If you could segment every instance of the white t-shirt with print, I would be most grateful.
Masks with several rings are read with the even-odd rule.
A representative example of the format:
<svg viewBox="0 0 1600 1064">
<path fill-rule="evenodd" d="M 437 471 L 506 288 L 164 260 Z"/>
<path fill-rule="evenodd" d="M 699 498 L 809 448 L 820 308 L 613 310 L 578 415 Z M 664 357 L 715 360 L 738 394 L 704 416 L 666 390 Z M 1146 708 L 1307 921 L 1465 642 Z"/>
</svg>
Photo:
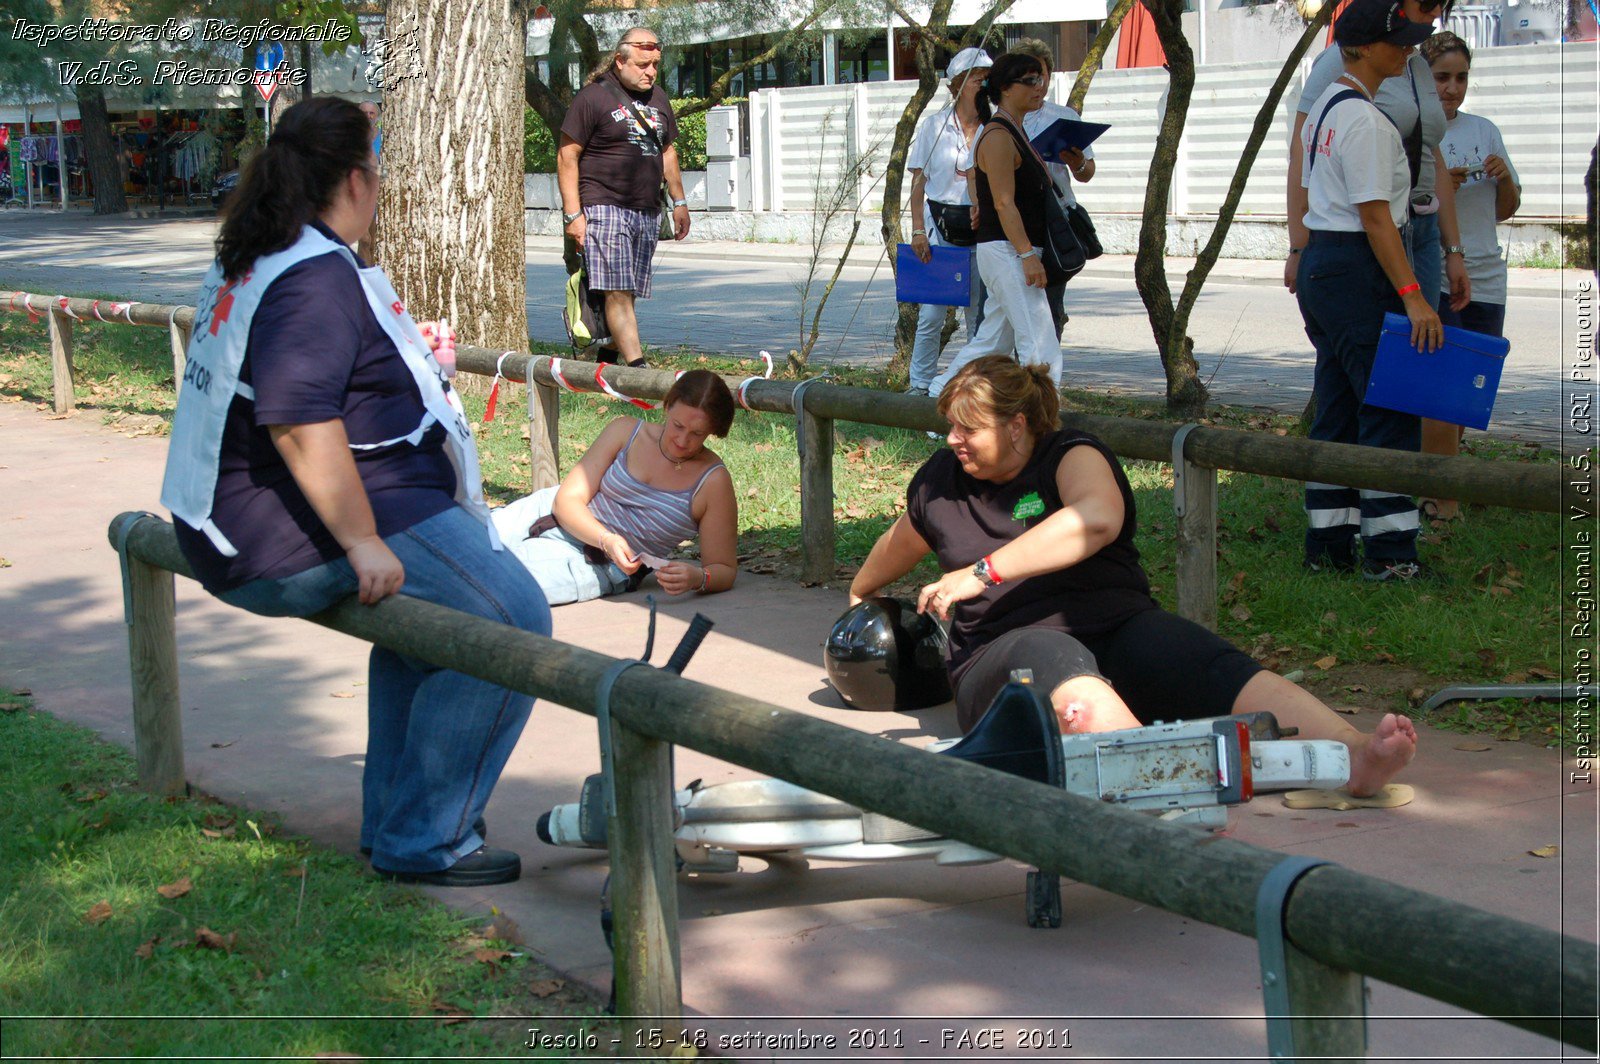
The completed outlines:
<svg viewBox="0 0 1600 1064">
<path fill-rule="evenodd" d="M 1507 269 L 1497 237 L 1496 204 L 1498 180 L 1480 173 L 1469 178 L 1456 190 L 1455 203 L 1473 301 L 1504 305 L 1507 297 Z M 1440 148 L 1449 169 L 1465 166 L 1480 169 L 1488 156 L 1495 155 L 1505 161 L 1512 180 L 1520 186 L 1520 180 L 1509 158 L 1500 132 L 1493 122 L 1480 116 L 1459 112 L 1448 124 Z"/>
<path fill-rule="evenodd" d="M 1356 90 L 1341 80 L 1328 87 L 1307 114 L 1302 133 L 1302 184 L 1308 191 L 1308 209 L 1303 222 L 1311 231 L 1359 232 L 1363 230 L 1357 204 L 1385 199 L 1397 229 L 1408 219 L 1410 191 L 1409 170 L 1400 136 L 1393 124 L 1362 94 L 1342 101 L 1330 109 L 1327 104 L 1339 93 Z"/>
<path fill-rule="evenodd" d="M 1420 55 L 1414 54 L 1408 58 L 1406 73 L 1382 81 L 1375 97 L 1376 106 L 1401 130 L 1412 130 L 1420 121 L 1422 134 L 1419 177 L 1415 191 L 1418 195 L 1434 193 L 1435 185 L 1435 164 L 1433 149 L 1443 138 L 1446 120 L 1430 67 Z M 1319 55 L 1307 75 L 1297 107 L 1299 113 L 1312 115 L 1306 121 L 1312 122 L 1321 109 L 1311 113 L 1311 101 L 1318 99 L 1329 85 L 1338 82 L 1344 71 L 1339 46 L 1333 45 Z"/>
</svg>

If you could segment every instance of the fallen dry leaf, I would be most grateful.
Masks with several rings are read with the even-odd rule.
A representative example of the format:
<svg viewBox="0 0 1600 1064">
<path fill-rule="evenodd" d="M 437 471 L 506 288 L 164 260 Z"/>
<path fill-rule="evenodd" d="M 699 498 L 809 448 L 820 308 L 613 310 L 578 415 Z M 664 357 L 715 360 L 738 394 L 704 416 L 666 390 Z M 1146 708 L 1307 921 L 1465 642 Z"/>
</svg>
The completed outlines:
<svg viewBox="0 0 1600 1064">
<path fill-rule="evenodd" d="M 155 947 L 160 942 L 160 936 L 155 936 L 142 943 L 134 952 L 135 956 L 141 959 L 150 959 L 153 955 Z"/>
<path fill-rule="evenodd" d="M 202 823 L 207 827 L 220 829 L 232 826 L 235 822 L 234 816 L 217 813 L 207 813 L 203 818 Z"/>
<path fill-rule="evenodd" d="M 210 744 L 212 749 L 221 749 L 231 747 L 238 740 L 232 740 L 225 742 L 214 742 Z"/>
<path fill-rule="evenodd" d="M 231 953 L 235 944 L 237 933 L 233 931 L 224 936 L 207 927 L 202 927 L 197 929 L 195 933 L 194 943 L 198 948 L 218 950 Z"/>
<path fill-rule="evenodd" d="M 1324 613 L 1321 618 L 1321 623 L 1330 624 L 1337 622 L 1337 615 L 1336 611 L 1329 610 Z"/>
<path fill-rule="evenodd" d="M 157 893 L 170 900 L 179 898 L 189 893 L 192 889 L 191 877 L 183 876 L 170 883 L 158 886 Z"/>
<path fill-rule="evenodd" d="M 280 873 L 283 877 L 292 878 L 304 878 L 308 872 L 304 864 L 284 870 Z"/>
<path fill-rule="evenodd" d="M 1242 622 L 1248 621 L 1252 615 L 1250 610 L 1242 605 L 1237 605 L 1230 611 L 1230 615 L 1236 620 Z"/>
<path fill-rule="evenodd" d="M 107 796 L 107 792 L 103 789 L 95 789 L 95 790 L 82 793 L 75 797 L 75 801 L 82 804 L 86 804 L 96 802 L 103 799 Z"/>
<path fill-rule="evenodd" d="M 496 913 L 494 917 L 484 928 L 482 933 L 485 938 L 502 941 L 512 945 L 526 945 L 525 941 L 519 925 L 512 919 L 503 913 Z"/>
<path fill-rule="evenodd" d="M 1455 745 L 1454 749 L 1467 752 L 1485 752 L 1494 748 L 1491 744 L 1471 742 L 1463 742 Z"/>
<path fill-rule="evenodd" d="M 1349 692 L 1354 693 L 1363 693 L 1368 691 L 1368 687 L 1364 684 L 1357 683 L 1346 685 L 1344 689 Z"/>
<path fill-rule="evenodd" d="M 1355 715 L 1360 712 L 1359 707 L 1344 705 L 1336 705 L 1332 707 L 1337 713 L 1348 715 Z"/>
<path fill-rule="evenodd" d="M 331 693 L 330 697 L 341 699 L 349 699 L 354 697 L 353 692 L 345 691 L 337 691 Z"/>
<path fill-rule="evenodd" d="M 752 450 L 757 453 L 766 453 L 770 452 L 774 449 L 774 445 L 769 443 L 759 443 L 752 445 Z"/>
<path fill-rule="evenodd" d="M 503 960 L 511 955 L 511 951 L 484 947 L 474 950 L 473 958 L 481 963 L 490 964 L 496 964 Z"/>
<path fill-rule="evenodd" d="M 557 979 L 541 979 L 530 982 L 529 991 L 534 996 L 542 999 L 548 997 L 562 989 L 565 984 L 563 980 Z"/>
<path fill-rule="evenodd" d="M 1413 705 L 1418 705 L 1422 703 L 1426 697 L 1424 689 L 1420 687 L 1416 687 L 1409 690 L 1407 694 L 1408 702 Z"/>
<path fill-rule="evenodd" d="M 1485 667 L 1492 667 L 1496 660 L 1497 656 L 1495 650 L 1488 648 L 1479 648 L 1473 652 L 1475 655 Z"/>
<path fill-rule="evenodd" d="M 206 837 L 215 839 L 222 838 L 230 838 L 235 836 L 236 832 L 236 828 L 230 827 L 223 830 L 218 830 L 207 828 L 201 828 L 202 834 Z"/>
<path fill-rule="evenodd" d="M 1335 655 L 1328 655 L 1315 661 L 1313 665 L 1320 670 L 1326 671 L 1332 668 L 1339 662 Z"/>
<path fill-rule="evenodd" d="M 1556 845 L 1548 845 L 1540 848 L 1527 851 L 1530 855 L 1541 858 L 1551 858 L 1557 855 L 1560 848 Z"/>
<path fill-rule="evenodd" d="M 114 914 L 109 901 L 102 900 L 91 907 L 83 916 L 83 920 L 90 925 L 97 925 L 109 919 Z"/>
<path fill-rule="evenodd" d="M 1336 822 L 1335 826 L 1343 828 L 1356 828 L 1360 826 L 1357 822 Z"/>
<path fill-rule="evenodd" d="M 451 1025 L 463 1022 L 469 1018 L 471 1014 L 454 1005 L 436 999 L 430 1004 L 430 1008 L 440 1015 L 442 1025 Z"/>
<path fill-rule="evenodd" d="M 1528 682 L 1531 675 L 1527 672 L 1518 671 L 1507 674 L 1501 678 L 1501 683 L 1506 684 L 1524 684 Z"/>
<path fill-rule="evenodd" d="M 1376 653 L 1374 659 L 1376 663 L 1385 664 L 1393 663 L 1397 660 L 1392 653 L 1385 651 Z"/>
<path fill-rule="evenodd" d="M 1557 674 L 1551 670 L 1540 667 L 1531 667 L 1527 670 L 1531 676 L 1546 680 L 1556 680 Z"/>
</svg>

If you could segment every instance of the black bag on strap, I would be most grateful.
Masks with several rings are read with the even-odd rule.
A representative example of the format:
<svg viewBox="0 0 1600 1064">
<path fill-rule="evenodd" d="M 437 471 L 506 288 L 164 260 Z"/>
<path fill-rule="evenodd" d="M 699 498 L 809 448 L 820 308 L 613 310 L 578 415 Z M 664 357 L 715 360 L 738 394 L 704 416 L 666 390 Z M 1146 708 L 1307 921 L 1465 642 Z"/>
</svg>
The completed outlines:
<svg viewBox="0 0 1600 1064">
<path fill-rule="evenodd" d="M 976 232 L 972 224 L 970 205 L 948 204 L 929 199 L 927 201 L 934 224 L 943 242 L 948 245 L 958 247 L 973 247 L 977 243 Z"/>
</svg>

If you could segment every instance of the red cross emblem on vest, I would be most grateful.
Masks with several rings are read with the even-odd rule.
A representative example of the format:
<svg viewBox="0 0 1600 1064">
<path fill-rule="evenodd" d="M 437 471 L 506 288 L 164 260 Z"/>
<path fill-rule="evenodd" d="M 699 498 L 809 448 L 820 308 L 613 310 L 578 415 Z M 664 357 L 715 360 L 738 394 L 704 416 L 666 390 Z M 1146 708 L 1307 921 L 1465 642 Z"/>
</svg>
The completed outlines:
<svg viewBox="0 0 1600 1064">
<path fill-rule="evenodd" d="M 212 318 L 209 329 L 210 335 L 216 336 L 222 324 L 226 322 L 231 312 L 231 308 L 234 302 L 233 289 L 250 281 L 251 274 L 248 273 L 236 281 L 227 282 L 219 292 L 214 306 Z"/>
</svg>

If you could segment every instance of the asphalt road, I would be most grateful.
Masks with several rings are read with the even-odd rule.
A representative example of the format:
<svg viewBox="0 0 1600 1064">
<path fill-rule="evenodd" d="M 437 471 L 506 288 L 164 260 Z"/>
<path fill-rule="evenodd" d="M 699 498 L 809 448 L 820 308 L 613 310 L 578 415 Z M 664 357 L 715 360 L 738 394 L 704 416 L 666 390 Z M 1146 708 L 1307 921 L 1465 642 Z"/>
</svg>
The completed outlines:
<svg viewBox="0 0 1600 1064">
<path fill-rule="evenodd" d="M 210 218 L 130 219 L 13 211 L 0 213 L 0 287 L 189 303 L 209 261 L 216 222 Z M 808 249 L 791 245 L 691 242 L 665 246 L 658 256 L 654 296 L 640 305 L 641 327 L 647 342 L 753 355 L 764 348 L 779 356 L 801 343 L 801 286 Z M 1295 301 L 1281 286 L 1277 262 L 1222 260 L 1204 289 L 1189 325 L 1202 378 L 1217 400 L 1298 413 L 1309 399 L 1312 360 Z M 1576 341 L 1571 292 L 1580 273 L 1513 269 L 1506 327 L 1513 348 L 1504 373 L 1491 432 L 1554 444 L 1562 427 L 1561 363 Z M 1133 286 L 1131 257 L 1109 255 L 1092 263 L 1068 288 L 1069 323 L 1065 335 L 1067 381 L 1073 385 L 1144 396 L 1161 396 L 1165 381 L 1142 305 Z M 813 364 L 821 368 L 837 360 L 868 365 L 888 359 L 893 316 L 893 278 L 876 253 L 854 252 L 827 302 Z M 536 236 L 527 240 L 529 331 L 536 340 L 564 340 L 560 311 L 565 277 L 556 241 Z M 1190 263 L 1174 259 L 1168 266 L 1175 291 Z M 837 258 L 825 257 L 815 286 L 820 289 Z"/>
</svg>

